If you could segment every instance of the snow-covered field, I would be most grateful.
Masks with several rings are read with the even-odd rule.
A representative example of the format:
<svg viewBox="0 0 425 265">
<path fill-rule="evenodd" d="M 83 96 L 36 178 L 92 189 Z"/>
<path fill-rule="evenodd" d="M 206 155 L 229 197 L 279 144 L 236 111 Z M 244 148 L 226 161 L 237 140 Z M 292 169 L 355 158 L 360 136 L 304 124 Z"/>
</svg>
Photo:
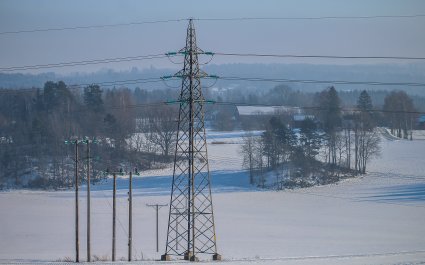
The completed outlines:
<svg viewBox="0 0 425 265">
<path fill-rule="evenodd" d="M 218 252 L 223 255 L 225 263 L 238 264 L 425 264 L 425 141 L 412 141 L 383 139 L 383 154 L 378 160 L 373 161 L 366 176 L 349 180 L 333 185 L 279 192 L 259 190 L 248 185 L 248 175 L 241 169 L 242 157 L 239 152 L 242 133 L 210 133 L 208 148 L 212 178 L 214 207 L 216 220 Z M 74 195 L 72 191 L 49 192 L 21 191 L 0 192 L 0 263 L 53 261 L 66 258 L 74 258 Z M 154 172 L 147 172 L 134 180 L 133 254 L 135 259 L 144 260 L 143 264 L 158 264 L 154 260 L 164 253 L 167 209 L 160 209 L 160 252 L 155 251 L 155 211 L 146 207 L 146 203 L 168 203 L 172 172 L 168 169 Z M 93 187 L 92 198 L 92 255 L 111 258 L 112 232 L 112 210 L 111 181 Z M 118 181 L 117 257 L 127 257 L 127 179 L 123 178 Z M 83 189 L 80 204 L 80 250 L 81 260 L 85 260 L 86 251 L 85 217 L 85 194 Z M 200 256 L 201 260 L 210 260 L 210 256 Z M 165 264 L 180 263 L 180 260 Z M 215 263 L 206 261 L 201 264 Z"/>
<path fill-rule="evenodd" d="M 425 140 L 425 130 L 414 130 L 412 134 L 413 139 L 418 140 Z"/>
</svg>

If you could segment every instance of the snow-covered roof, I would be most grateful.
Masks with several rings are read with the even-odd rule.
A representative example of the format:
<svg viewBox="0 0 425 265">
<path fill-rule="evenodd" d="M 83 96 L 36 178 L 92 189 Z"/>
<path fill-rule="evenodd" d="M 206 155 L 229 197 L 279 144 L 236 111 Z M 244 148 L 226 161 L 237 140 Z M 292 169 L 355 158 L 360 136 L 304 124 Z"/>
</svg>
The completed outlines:
<svg viewBox="0 0 425 265">
<path fill-rule="evenodd" d="M 314 119 L 314 116 L 312 115 L 297 114 L 293 116 L 293 120 L 296 121 L 303 121 L 307 119 Z"/>
<path fill-rule="evenodd" d="M 241 115 L 270 115 L 276 113 L 276 111 L 288 111 L 291 109 L 286 107 L 280 106 L 237 106 L 237 108 L 240 116 Z"/>
</svg>

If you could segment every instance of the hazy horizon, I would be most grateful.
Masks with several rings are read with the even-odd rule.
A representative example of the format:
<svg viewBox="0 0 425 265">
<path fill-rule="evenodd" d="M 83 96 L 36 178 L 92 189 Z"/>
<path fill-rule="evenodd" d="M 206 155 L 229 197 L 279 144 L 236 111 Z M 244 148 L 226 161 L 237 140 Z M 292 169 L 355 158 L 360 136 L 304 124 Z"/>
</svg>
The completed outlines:
<svg viewBox="0 0 425 265">
<path fill-rule="evenodd" d="M 425 1 L 337 1 L 333 0 L 319 1 L 269 1 L 260 4 L 256 1 L 219 1 L 198 3 L 193 1 L 158 1 L 152 2 L 130 1 L 44 1 L 4 1 L 0 2 L 0 32 L 53 28 L 105 25 L 149 21 L 196 18 L 287 17 L 285 18 L 304 17 L 415 15 L 425 13 Z M 424 17 L 408 18 L 338 19 L 246 20 L 224 21 L 195 21 L 198 44 L 204 51 L 231 53 L 256 53 L 281 54 L 359 56 L 398 56 L 425 57 Z M 184 46 L 186 34 L 187 20 L 173 22 L 132 25 L 113 27 L 11 34 L 1 34 L 0 68 L 122 57 L 159 54 L 178 50 Z M 216 64 L 231 63 L 282 63 L 347 64 L 404 63 L 408 61 L 367 59 L 356 60 L 272 58 L 215 56 L 212 62 Z M 102 68 L 110 68 L 115 70 L 156 67 L 161 68 L 175 66 L 166 58 L 160 59 L 45 69 L 27 71 L 32 73 L 47 72 L 65 73 L 78 72 L 92 72 Z"/>
</svg>

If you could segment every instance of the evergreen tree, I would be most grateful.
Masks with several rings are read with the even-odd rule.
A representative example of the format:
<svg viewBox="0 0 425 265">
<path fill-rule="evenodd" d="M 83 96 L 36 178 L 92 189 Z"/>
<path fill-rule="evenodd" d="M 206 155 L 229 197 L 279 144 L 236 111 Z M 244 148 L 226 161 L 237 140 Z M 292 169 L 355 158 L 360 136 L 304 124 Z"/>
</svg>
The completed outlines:
<svg viewBox="0 0 425 265">
<path fill-rule="evenodd" d="M 320 106 L 323 113 L 322 118 L 324 115 L 324 129 L 329 133 L 330 133 L 334 132 L 337 128 L 337 127 L 341 126 L 341 103 L 337 92 L 333 86 L 326 91 L 324 100 L 322 101 Z"/>
<path fill-rule="evenodd" d="M 103 107 L 102 92 L 101 88 L 97 85 L 91 85 L 85 88 L 84 89 L 84 103 L 87 107 L 89 109 L 95 112 L 98 112 L 103 111 Z"/>
<path fill-rule="evenodd" d="M 318 154 L 321 144 L 321 138 L 318 132 L 316 123 L 311 119 L 306 119 L 301 123 L 300 130 L 299 145 L 305 157 L 309 160 L 314 160 L 316 155 Z"/>
<path fill-rule="evenodd" d="M 278 117 L 272 117 L 269 121 L 268 127 L 261 137 L 264 147 L 263 152 L 267 159 L 267 165 L 272 168 L 276 167 L 279 163 L 283 162 L 287 162 L 292 151 L 292 148 L 295 144 L 295 136 L 292 130 L 287 127 Z"/>
<path fill-rule="evenodd" d="M 340 100 L 337 92 L 333 86 L 321 92 L 318 97 L 319 104 L 319 108 L 318 117 L 319 117 L 326 135 L 326 137 L 328 148 L 328 163 L 334 165 L 336 164 L 337 158 L 336 150 L 337 132 L 338 128 L 341 127 L 342 120 L 341 119 L 341 115 Z"/>
<path fill-rule="evenodd" d="M 366 90 L 363 90 L 360 95 L 357 102 L 357 107 L 360 111 L 360 116 L 358 117 L 362 130 L 372 130 L 375 126 L 374 118 L 372 113 L 373 107 L 372 101 L 369 95 Z"/>
<path fill-rule="evenodd" d="M 367 91 L 365 90 L 363 90 L 360 94 L 360 95 L 357 102 L 357 108 L 363 111 L 369 111 L 373 109 L 372 101 Z"/>
</svg>

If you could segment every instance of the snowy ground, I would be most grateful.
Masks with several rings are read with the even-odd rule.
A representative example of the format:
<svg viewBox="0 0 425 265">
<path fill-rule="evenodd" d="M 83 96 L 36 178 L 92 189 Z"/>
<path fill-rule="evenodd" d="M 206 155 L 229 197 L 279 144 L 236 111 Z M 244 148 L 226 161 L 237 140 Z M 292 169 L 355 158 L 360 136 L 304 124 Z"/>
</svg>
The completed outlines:
<svg viewBox="0 0 425 265">
<path fill-rule="evenodd" d="M 413 139 L 418 140 L 425 140 L 425 130 L 414 130 L 412 135 Z"/>
<path fill-rule="evenodd" d="M 223 256 L 225 263 L 238 264 L 425 264 L 425 141 L 383 140 L 383 156 L 370 165 L 370 173 L 363 177 L 349 180 L 333 185 L 279 192 L 258 190 L 249 186 L 246 172 L 241 170 L 242 157 L 239 153 L 240 133 L 211 133 L 208 149 L 211 164 L 218 250 Z M 0 193 L 0 263 L 23 262 L 31 263 L 57 260 L 74 257 L 74 204 L 72 191 L 51 192 L 12 191 Z M 160 211 L 160 252 L 155 252 L 155 212 L 144 205 L 148 203 L 168 203 L 171 177 L 169 169 L 149 176 L 135 178 L 134 218 L 133 223 L 133 258 L 146 260 L 142 264 L 158 264 L 154 260 L 164 253 L 167 208 Z M 92 202 L 92 255 L 111 257 L 111 182 L 94 186 Z M 118 192 L 117 257 L 127 256 L 127 203 L 126 199 L 127 179 L 118 180 Z M 81 260 L 85 260 L 85 205 L 84 190 L 80 200 L 80 244 Z M 202 261 L 212 257 L 201 256 Z M 201 264 L 213 264 L 207 261 Z"/>
<path fill-rule="evenodd" d="M 425 130 L 413 130 L 412 133 L 412 138 L 415 140 L 425 140 Z M 385 129 L 381 128 L 381 130 L 385 130 L 385 133 L 387 138 L 389 137 L 397 139 L 400 139 L 395 136 L 397 135 L 392 135 L 390 129 Z M 408 138 L 410 139 L 410 133 Z"/>
</svg>

